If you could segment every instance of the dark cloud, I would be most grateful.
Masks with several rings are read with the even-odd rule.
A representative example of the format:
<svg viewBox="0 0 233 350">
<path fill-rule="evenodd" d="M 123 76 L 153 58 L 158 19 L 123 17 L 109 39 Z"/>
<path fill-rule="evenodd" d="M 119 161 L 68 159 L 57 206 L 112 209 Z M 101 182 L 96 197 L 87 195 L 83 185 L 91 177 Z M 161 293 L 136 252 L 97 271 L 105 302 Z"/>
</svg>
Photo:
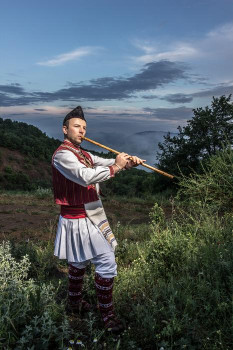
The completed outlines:
<svg viewBox="0 0 233 350">
<path fill-rule="evenodd" d="M 169 101 L 167 102 L 174 103 L 188 103 L 192 101 L 195 97 L 210 97 L 214 96 L 217 97 L 217 96 L 233 94 L 233 85 L 225 85 L 221 84 L 217 86 L 212 88 L 213 89 L 208 89 L 202 90 L 198 92 L 190 94 L 181 94 L 183 93 L 172 94 L 166 95 L 162 97 L 159 97 L 159 99 Z"/>
<path fill-rule="evenodd" d="M 33 110 L 37 111 L 41 111 L 39 112 L 43 111 L 47 111 L 47 109 L 40 108 L 36 108 Z"/>
<path fill-rule="evenodd" d="M 25 95 L 25 90 L 19 85 L 21 84 L 15 83 L 14 84 L 6 85 L 0 85 L 0 92 L 3 93 L 12 94 L 20 96 Z"/>
<path fill-rule="evenodd" d="M 197 83 L 203 85 L 208 85 L 208 81 L 209 79 L 205 77 L 201 76 L 197 74 L 190 73 L 189 75 L 190 79 L 188 81 L 191 83 Z"/>
<path fill-rule="evenodd" d="M 8 115 L 12 117 L 13 115 L 13 117 L 16 116 L 25 116 L 28 114 L 26 113 L 12 113 Z"/>
<path fill-rule="evenodd" d="M 193 112 L 192 108 L 188 108 L 184 106 L 180 107 L 174 108 L 148 108 L 144 108 L 144 111 L 149 112 L 151 117 L 153 116 L 157 118 L 155 119 L 172 120 L 186 120 L 191 118 L 193 113 Z"/>
<path fill-rule="evenodd" d="M 53 92 L 39 91 L 27 92 L 21 85 L 17 83 L 9 85 L 0 85 L 0 106 L 19 106 L 43 103 L 51 103 L 57 101 L 72 102 L 88 100 L 91 101 L 117 100 L 124 100 L 136 97 L 138 93 L 144 92 L 155 89 L 170 83 L 174 82 L 179 79 L 184 79 L 189 80 L 191 76 L 187 74 L 188 67 L 180 63 L 163 60 L 158 62 L 153 62 L 145 64 L 141 70 L 136 74 L 130 77 L 104 77 L 84 82 L 75 83 L 67 82 L 66 87 Z M 165 100 L 171 103 L 189 103 L 196 97 L 218 96 L 224 94 L 230 94 L 233 90 L 233 86 L 219 85 L 213 88 L 204 90 L 191 94 L 185 94 L 179 93 L 162 96 L 152 95 L 143 95 L 143 99 L 157 99 Z M 36 111 L 42 111 L 40 108 Z"/>
<path fill-rule="evenodd" d="M 165 96 L 159 99 L 164 100 L 165 100 L 172 103 L 187 103 L 192 101 L 193 99 L 194 98 L 190 95 L 179 93 L 175 93 L 177 94 L 170 94 Z"/>
<path fill-rule="evenodd" d="M 20 97 L 15 97 L 11 95 L 8 93 L 1 93 L 0 91 L 0 106 L 4 107 L 13 106 L 20 106 L 29 105 L 34 103 L 38 103 L 43 102 L 37 97 L 32 96 L 27 96 L 22 94 Z"/>
<path fill-rule="evenodd" d="M 0 102 L 2 106 L 22 105 L 26 105 L 34 103 L 52 102 L 60 100 L 64 101 L 91 100 L 89 101 L 120 100 L 135 97 L 135 94 L 139 92 L 157 88 L 175 81 L 179 79 L 188 79 L 186 73 L 187 67 L 179 63 L 163 60 L 158 62 L 153 62 L 145 64 L 141 71 L 133 76 L 129 77 L 104 77 L 96 79 L 93 79 L 86 83 L 72 83 L 68 82 L 68 87 L 52 92 L 44 92 L 36 91 L 32 93 L 27 93 L 21 86 L 8 86 L 4 85 L 0 91 L 6 95 L 0 96 Z M 20 96 L 20 98 L 11 95 L 13 94 Z"/>
<path fill-rule="evenodd" d="M 70 87 L 51 93 L 36 93 L 37 96 L 41 98 L 42 101 L 49 102 L 56 100 L 80 100 L 85 99 L 94 101 L 109 100 L 117 99 L 118 100 L 134 97 L 134 94 L 141 91 L 145 91 L 151 89 L 155 89 L 163 85 L 173 82 L 178 79 L 186 79 L 185 70 L 186 68 L 182 65 L 177 63 L 166 61 L 161 61 L 159 62 L 154 62 L 146 64 L 140 72 L 131 77 L 116 77 L 118 78 L 110 77 L 104 77 L 90 80 L 88 84 L 83 84 L 77 83 L 73 84 L 69 83 Z"/>
<path fill-rule="evenodd" d="M 159 97 L 156 95 L 143 95 L 142 98 L 145 99 L 151 99 L 149 100 L 153 99 L 157 99 Z"/>
<path fill-rule="evenodd" d="M 233 94 L 233 85 L 225 85 L 221 84 L 211 89 L 205 90 L 199 91 L 201 92 L 193 93 L 192 96 L 195 97 L 208 97 L 217 96 Z"/>
</svg>

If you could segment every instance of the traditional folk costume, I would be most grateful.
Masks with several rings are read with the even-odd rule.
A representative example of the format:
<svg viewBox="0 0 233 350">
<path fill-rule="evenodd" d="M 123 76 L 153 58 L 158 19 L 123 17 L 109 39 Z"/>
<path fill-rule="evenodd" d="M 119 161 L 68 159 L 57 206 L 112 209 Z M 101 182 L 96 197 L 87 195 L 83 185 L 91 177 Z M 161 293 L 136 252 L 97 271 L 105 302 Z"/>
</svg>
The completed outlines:
<svg viewBox="0 0 233 350">
<path fill-rule="evenodd" d="M 83 150 L 66 139 L 55 152 L 52 159 L 53 182 L 55 202 L 61 206 L 61 212 L 59 220 L 55 242 L 55 247 L 54 254 L 60 259 L 67 259 L 69 264 L 69 302 L 72 307 L 80 306 L 82 303 L 82 286 L 86 266 L 91 262 L 95 265 L 95 283 L 100 311 L 106 326 L 116 325 L 117 321 L 113 313 L 112 295 L 113 283 L 114 278 L 117 274 L 117 266 L 115 260 L 114 249 L 116 245 L 116 240 L 109 226 L 99 195 L 99 182 L 105 181 L 114 176 L 114 171 L 112 166 L 115 162 L 115 159 L 103 159 Z"/>
</svg>

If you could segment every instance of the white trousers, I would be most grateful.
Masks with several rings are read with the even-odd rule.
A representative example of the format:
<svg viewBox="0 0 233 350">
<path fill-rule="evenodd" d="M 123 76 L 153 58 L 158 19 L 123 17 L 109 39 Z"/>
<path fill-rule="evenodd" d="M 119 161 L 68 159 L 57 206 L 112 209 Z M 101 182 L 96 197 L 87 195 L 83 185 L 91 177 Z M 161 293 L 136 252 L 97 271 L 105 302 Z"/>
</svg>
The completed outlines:
<svg viewBox="0 0 233 350">
<path fill-rule="evenodd" d="M 115 256 L 114 252 L 110 252 L 104 253 L 85 261 L 79 262 L 69 262 L 71 265 L 80 269 L 85 268 L 90 262 L 94 264 L 95 266 L 95 271 L 103 278 L 111 278 L 116 276 L 117 274 L 117 265 L 115 260 Z"/>
</svg>

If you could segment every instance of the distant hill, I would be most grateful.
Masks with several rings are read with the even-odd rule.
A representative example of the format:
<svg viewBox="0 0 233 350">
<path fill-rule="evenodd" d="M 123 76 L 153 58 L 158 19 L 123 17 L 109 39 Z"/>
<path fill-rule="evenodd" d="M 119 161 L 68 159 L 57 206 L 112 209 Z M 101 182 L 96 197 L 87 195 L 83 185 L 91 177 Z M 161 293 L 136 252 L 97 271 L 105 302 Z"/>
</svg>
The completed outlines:
<svg viewBox="0 0 233 350">
<path fill-rule="evenodd" d="M 164 131 L 159 131 L 153 130 L 155 131 L 144 131 L 135 133 L 134 135 L 146 136 L 151 135 L 162 135 L 162 136 L 168 133 Z"/>
</svg>

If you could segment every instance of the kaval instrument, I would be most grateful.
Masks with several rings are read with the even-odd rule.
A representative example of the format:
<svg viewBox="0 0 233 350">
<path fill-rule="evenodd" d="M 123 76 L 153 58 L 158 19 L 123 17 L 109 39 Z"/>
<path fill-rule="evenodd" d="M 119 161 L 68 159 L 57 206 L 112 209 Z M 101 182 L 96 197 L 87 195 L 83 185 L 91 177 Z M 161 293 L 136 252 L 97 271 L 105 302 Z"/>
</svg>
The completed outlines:
<svg viewBox="0 0 233 350">
<path fill-rule="evenodd" d="M 118 155 L 118 154 L 122 153 L 120 152 L 115 150 L 97 142 L 90 139 L 86 137 L 82 137 L 82 139 L 96 145 L 109 151 Z M 174 176 L 165 172 L 161 170 L 151 166 L 144 163 L 141 164 L 141 165 L 160 174 L 164 176 L 166 176 L 172 179 L 174 178 Z M 132 157 L 128 158 L 132 160 Z"/>
</svg>

